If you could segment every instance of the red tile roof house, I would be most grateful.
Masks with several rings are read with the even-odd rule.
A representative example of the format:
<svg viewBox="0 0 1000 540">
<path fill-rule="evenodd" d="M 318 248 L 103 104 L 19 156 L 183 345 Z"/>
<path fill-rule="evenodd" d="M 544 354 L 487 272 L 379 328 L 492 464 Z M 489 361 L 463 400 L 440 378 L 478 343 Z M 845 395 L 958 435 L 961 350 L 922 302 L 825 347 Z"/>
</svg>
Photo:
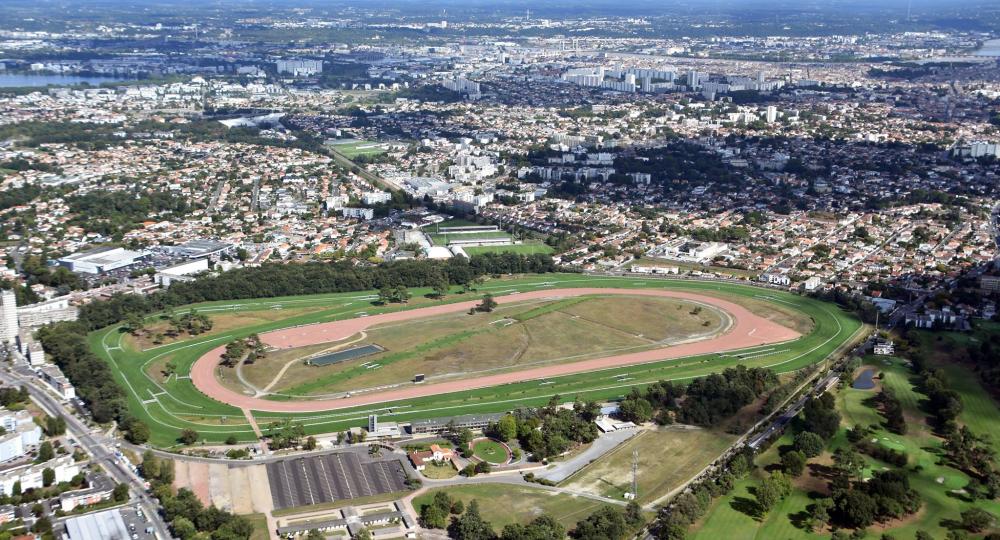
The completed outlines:
<svg viewBox="0 0 1000 540">
<path fill-rule="evenodd" d="M 417 471 L 423 471 L 427 462 L 432 462 L 439 463 L 451 461 L 454 456 L 454 450 L 447 448 L 443 448 L 436 444 L 431 444 L 429 450 L 423 451 L 417 451 L 411 452 L 407 455 Z"/>
</svg>

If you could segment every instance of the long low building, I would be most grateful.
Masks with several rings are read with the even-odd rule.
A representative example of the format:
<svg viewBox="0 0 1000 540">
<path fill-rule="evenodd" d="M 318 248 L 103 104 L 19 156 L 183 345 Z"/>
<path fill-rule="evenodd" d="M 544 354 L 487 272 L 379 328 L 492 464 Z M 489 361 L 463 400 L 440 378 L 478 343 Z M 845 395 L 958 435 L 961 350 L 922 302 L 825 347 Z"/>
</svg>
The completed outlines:
<svg viewBox="0 0 1000 540">
<path fill-rule="evenodd" d="M 504 412 L 495 414 L 465 415 L 451 417 L 446 417 L 422 420 L 415 420 L 411 423 L 410 432 L 413 434 L 437 433 L 444 431 L 451 426 L 457 429 L 482 429 L 497 421 L 504 416 Z"/>
</svg>

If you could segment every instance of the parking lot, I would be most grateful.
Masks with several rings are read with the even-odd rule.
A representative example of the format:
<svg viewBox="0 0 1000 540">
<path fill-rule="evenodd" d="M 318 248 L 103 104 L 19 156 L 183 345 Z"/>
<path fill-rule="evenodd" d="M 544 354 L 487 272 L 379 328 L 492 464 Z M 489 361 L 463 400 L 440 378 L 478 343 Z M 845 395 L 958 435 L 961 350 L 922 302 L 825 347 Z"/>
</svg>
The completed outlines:
<svg viewBox="0 0 1000 540">
<path fill-rule="evenodd" d="M 348 452 L 276 461 L 267 465 L 268 479 L 275 509 L 281 509 L 358 498 L 404 490 L 407 477 L 404 467 L 398 458 L 374 461 L 356 453 Z"/>
</svg>

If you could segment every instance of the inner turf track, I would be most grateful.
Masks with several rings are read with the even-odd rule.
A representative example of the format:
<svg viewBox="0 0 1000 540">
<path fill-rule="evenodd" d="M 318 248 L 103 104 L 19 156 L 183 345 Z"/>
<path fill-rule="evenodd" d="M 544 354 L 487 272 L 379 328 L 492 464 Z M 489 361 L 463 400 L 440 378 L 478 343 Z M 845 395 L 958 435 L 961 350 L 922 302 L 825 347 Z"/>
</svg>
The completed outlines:
<svg viewBox="0 0 1000 540">
<path fill-rule="evenodd" d="M 496 297 L 497 304 L 598 294 L 666 297 L 693 301 L 714 306 L 728 313 L 734 322 L 725 333 L 717 337 L 655 349 L 588 360 L 430 384 L 413 384 L 400 388 L 335 399 L 292 401 L 273 401 L 241 394 L 223 386 L 214 375 L 226 346 L 216 347 L 200 358 L 192 367 L 191 378 L 196 388 L 214 399 L 240 408 L 283 413 L 328 411 L 423 397 L 526 381 L 533 381 L 703 354 L 724 352 L 787 341 L 799 337 L 799 333 L 754 314 L 742 306 L 719 298 L 683 291 L 670 290 L 611 288 L 565 288 L 533 291 Z M 379 324 L 407 321 L 469 310 L 480 302 L 474 300 L 273 331 L 260 336 L 265 343 L 276 348 L 301 347 L 343 340 Z"/>
<path fill-rule="evenodd" d="M 500 298 L 509 293 L 539 291 L 552 295 L 552 289 L 573 287 L 683 291 L 730 300 L 744 299 L 762 305 L 782 306 L 806 315 L 813 320 L 811 332 L 778 345 L 752 347 L 723 355 L 711 353 L 646 363 L 634 366 L 527 381 L 324 412 L 284 413 L 255 410 L 252 414 L 262 428 L 269 422 L 291 419 L 303 424 L 308 434 L 331 433 L 366 424 L 368 414 L 379 414 L 388 421 L 405 421 L 454 415 L 497 412 L 546 404 L 556 394 L 564 401 L 579 399 L 614 400 L 626 394 L 631 387 L 641 387 L 660 380 L 686 381 L 733 366 L 768 367 L 781 374 L 821 362 L 856 334 L 861 326 L 856 317 L 833 304 L 785 292 L 726 282 L 671 279 L 606 277 L 575 274 L 544 274 L 490 280 L 474 294 L 475 304 L 486 291 Z M 151 443 L 161 447 L 175 446 L 181 429 L 195 429 L 205 442 L 221 442 L 231 435 L 243 443 L 257 440 L 241 409 L 207 397 L 191 382 L 193 364 L 208 352 L 235 339 L 292 327 L 356 318 L 360 312 L 376 315 L 404 310 L 397 305 L 372 306 L 378 292 L 367 291 L 294 297 L 209 302 L 193 305 L 194 309 L 205 314 L 315 308 L 319 310 L 173 343 L 143 351 L 130 348 L 119 325 L 92 332 L 88 337 L 92 350 L 111 365 L 114 378 L 125 389 L 130 413 L 151 427 Z M 169 361 L 177 372 L 165 380 L 156 374 Z M 466 301 L 471 296 L 450 293 L 441 305 Z M 433 292 L 429 289 L 412 289 L 414 297 Z"/>
</svg>

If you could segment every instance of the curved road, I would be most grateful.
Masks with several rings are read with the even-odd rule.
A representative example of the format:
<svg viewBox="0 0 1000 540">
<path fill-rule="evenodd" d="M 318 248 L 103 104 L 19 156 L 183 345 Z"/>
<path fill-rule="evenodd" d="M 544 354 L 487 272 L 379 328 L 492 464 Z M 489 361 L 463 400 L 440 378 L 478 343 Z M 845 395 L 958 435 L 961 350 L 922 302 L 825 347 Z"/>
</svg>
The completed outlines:
<svg viewBox="0 0 1000 540">
<path fill-rule="evenodd" d="M 800 337 L 797 332 L 754 314 L 742 306 L 726 300 L 691 292 L 652 289 L 591 288 L 569 288 L 524 292 L 494 298 L 500 304 L 536 299 L 553 299 L 589 295 L 656 296 L 694 301 L 715 306 L 729 313 L 735 322 L 725 334 L 712 339 L 675 345 L 664 348 L 478 377 L 369 393 L 336 399 L 279 402 L 245 395 L 221 386 L 214 373 L 225 349 L 224 345 L 211 350 L 195 362 L 190 373 L 193 384 L 203 393 L 217 400 L 240 408 L 271 412 L 319 412 L 488 387 L 671 359 L 752 347 L 790 340 Z M 343 340 L 376 325 L 467 311 L 478 304 L 480 300 L 473 300 L 331 322 L 282 329 L 262 334 L 261 338 L 268 345 L 279 348 L 299 347 Z"/>
</svg>

